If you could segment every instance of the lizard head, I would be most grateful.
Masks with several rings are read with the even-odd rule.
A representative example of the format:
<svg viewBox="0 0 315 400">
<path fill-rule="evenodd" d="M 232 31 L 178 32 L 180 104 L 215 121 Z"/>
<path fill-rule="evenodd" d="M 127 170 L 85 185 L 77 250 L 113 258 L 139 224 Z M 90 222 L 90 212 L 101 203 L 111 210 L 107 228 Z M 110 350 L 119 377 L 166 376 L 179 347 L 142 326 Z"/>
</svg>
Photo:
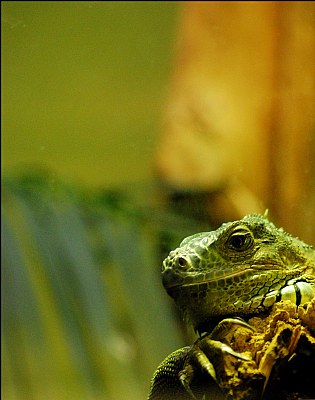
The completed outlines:
<svg viewBox="0 0 315 400">
<path fill-rule="evenodd" d="M 169 256 L 163 261 L 162 279 L 164 287 L 182 311 L 186 320 L 192 323 L 196 330 L 200 330 L 215 318 L 229 316 L 243 316 L 258 313 L 270 307 L 273 303 L 282 299 L 289 299 L 298 304 L 302 301 L 307 301 L 315 295 L 314 283 L 315 253 L 313 249 L 276 226 L 263 216 L 257 215 L 249 215 L 240 220 L 224 224 L 215 231 L 198 233 L 183 240 L 178 248 L 170 252 Z"/>
</svg>

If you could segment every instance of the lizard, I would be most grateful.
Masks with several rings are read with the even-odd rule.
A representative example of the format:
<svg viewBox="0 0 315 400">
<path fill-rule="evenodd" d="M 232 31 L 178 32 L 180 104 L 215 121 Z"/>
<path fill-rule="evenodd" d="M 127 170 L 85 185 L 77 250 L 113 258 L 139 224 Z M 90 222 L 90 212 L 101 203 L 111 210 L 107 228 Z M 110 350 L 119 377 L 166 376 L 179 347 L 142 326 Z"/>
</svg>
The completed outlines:
<svg viewBox="0 0 315 400">
<path fill-rule="evenodd" d="M 244 321 L 239 319 L 263 313 L 282 300 L 289 300 L 298 306 L 308 302 L 315 297 L 315 249 L 274 225 L 265 215 L 251 214 L 239 220 L 225 223 L 215 231 L 198 233 L 184 239 L 176 249 L 171 251 L 163 263 L 162 280 L 164 287 L 179 308 L 186 322 L 192 324 L 196 332 L 202 336 L 191 346 L 187 346 L 173 352 L 160 364 L 153 376 L 148 400 L 205 398 L 210 375 L 214 381 L 226 354 L 246 360 L 246 356 L 233 351 L 230 347 L 223 343 L 225 335 L 239 325 L 249 329 L 253 329 Z M 197 363 L 201 367 L 196 377 Z M 211 328 L 221 320 L 211 333 Z"/>
</svg>

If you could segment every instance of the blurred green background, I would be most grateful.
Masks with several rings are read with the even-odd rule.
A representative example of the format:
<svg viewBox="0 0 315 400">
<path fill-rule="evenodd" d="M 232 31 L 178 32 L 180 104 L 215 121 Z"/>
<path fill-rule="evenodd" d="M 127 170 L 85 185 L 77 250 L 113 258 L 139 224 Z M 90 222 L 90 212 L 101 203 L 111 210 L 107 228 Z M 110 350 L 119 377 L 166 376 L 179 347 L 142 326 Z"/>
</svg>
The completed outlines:
<svg viewBox="0 0 315 400">
<path fill-rule="evenodd" d="M 141 399 L 147 396 L 151 376 L 158 363 L 169 353 L 183 344 L 184 340 L 173 314 L 173 305 L 164 292 L 160 280 L 161 262 L 167 252 L 185 236 L 195 232 L 198 224 L 164 208 L 155 192 L 151 166 L 161 115 L 167 94 L 181 4 L 176 2 L 29 2 L 3 1 L 2 6 L 2 312 L 2 395 L 5 400 L 79 399 Z"/>
<path fill-rule="evenodd" d="M 148 179 L 151 175 L 151 160 L 163 105 L 165 101 L 179 13 L 181 5 L 175 2 L 157 2 L 39 1 L 3 1 L 2 5 L 2 88 L 3 168 L 5 173 L 25 165 L 46 165 L 59 176 L 74 179 L 90 185 L 113 185 Z"/>
</svg>

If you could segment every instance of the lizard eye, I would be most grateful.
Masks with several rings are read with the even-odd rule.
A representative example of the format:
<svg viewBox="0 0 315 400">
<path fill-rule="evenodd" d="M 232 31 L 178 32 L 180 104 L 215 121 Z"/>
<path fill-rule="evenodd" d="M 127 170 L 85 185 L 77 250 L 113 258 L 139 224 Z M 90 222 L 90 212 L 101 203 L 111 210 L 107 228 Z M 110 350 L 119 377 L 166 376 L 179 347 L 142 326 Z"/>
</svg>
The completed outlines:
<svg viewBox="0 0 315 400">
<path fill-rule="evenodd" d="M 227 242 L 228 247 L 231 249 L 239 252 L 248 250 L 253 244 L 253 238 L 250 232 L 246 231 L 236 231 L 231 234 L 228 239 Z"/>
</svg>

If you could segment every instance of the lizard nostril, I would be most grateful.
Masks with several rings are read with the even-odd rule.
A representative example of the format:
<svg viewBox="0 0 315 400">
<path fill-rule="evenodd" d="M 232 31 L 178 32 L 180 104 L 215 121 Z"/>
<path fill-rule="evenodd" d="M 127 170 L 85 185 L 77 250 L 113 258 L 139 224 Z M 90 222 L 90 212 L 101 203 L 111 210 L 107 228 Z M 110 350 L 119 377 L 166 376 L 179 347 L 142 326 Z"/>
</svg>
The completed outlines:
<svg viewBox="0 0 315 400">
<path fill-rule="evenodd" d="M 188 267 L 188 261 L 183 257 L 179 257 L 177 260 L 178 264 L 181 268 L 182 269 L 187 269 Z"/>
</svg>

